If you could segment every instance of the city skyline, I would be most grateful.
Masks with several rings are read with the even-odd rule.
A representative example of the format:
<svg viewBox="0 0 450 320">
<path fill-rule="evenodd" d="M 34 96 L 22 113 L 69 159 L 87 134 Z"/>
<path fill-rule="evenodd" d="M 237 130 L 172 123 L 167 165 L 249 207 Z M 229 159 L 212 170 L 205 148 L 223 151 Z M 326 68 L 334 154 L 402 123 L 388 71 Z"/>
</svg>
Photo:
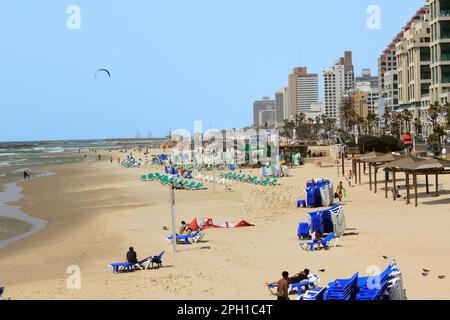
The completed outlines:
<svg viewBox="0 0 450 320">
<path fill-rule="evenodd" d="M 383 0 L 377 3 L 381 10 L 381 30 L 369 30 L 366 25 L 370 1 L 360 1 L 344 6 L 327 0 L 328 10 L 320 17 L 305 14 L 298 18 L 298 12 L 319 12 L 322 4 L 298 3 L 294 1 L 251 1 L 244 4 L 229 2 L 216 4 L 214 8 L 205 1 L 195 1 L 189 4 L 175 1 L 169 4 L 139 2 L 133 6 L 99 2 L 78 1 L 81 13 L 81 26 L 79 30 L 68 30 L 66 26 L 68 1 L 57 5 L 50 2 L 28 3 L 21 1 L 6 4 L 0 15 L 0 28 L 5 31 L 3 41 L 7 48 L 0 56 L 6 62 L 2 68 L 0 103 L 2 118 L 6 120 L 0 131 L 0 141 L 107 138 L 133 137 L 137 128 L 151 128 L 154 137 L 168 134 L 168 121 L 171 128 L 183 127 L 190 128 L 195 120 L 202 120 L 206 127 L 224 128 L 250 125 L 252 121 L 251 104 L 259 97 L 270 95 L 286 85 L 286 77 L 294 66 L 308 66 L 308 72 L 319 74 L 319 98 L 323 98 L 321 72 L 346 50 L 353 50 L 355 71 L 358 75 L 363 68 L 370 68 L 374 74 L 380 52 L 410 17 L 426 1 L 399 1 L 394 3 Z M 94 78 L 97 68 L 106 68 L 111 71 L 111 79 Z M 260 23 L 259 16 L 275 15 L 277 23 Z M 286 46 L 277 46 L 280 40 L 292 39 Z M 360 38 L 371 39 L 361 46 L 357 43 Z M 285 36 L 286 30 L 293 31 Z"/>
</svg>

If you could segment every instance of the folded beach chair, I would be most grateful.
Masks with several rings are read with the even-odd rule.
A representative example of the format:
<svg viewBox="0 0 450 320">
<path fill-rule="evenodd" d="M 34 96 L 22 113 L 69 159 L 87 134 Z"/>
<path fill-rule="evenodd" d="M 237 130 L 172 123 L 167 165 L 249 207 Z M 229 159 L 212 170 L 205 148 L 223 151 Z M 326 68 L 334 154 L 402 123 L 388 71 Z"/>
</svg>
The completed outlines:
<svg viewBox="0 0 450 320">
<path fill-rule="evenodd" d="M 162 266 L 162 258 L 165 253 L 165 251 L 163 251 L 157 256 L 148 257 L 137 264 L 140 269 L 142 270 L 146 270 L 150 269 L 150 265 L 152 269 L 154 265 L 154 264 L 160 261 Z"/>
<path fill-rule="evenodd" d="M 176 238 L 177 244 L 195 244 L 201 241 L 204 235 L 204 233 L 200 230 L 190 235 L 176 235 Z M 168 236 L 166 239 L 168 242 L 172 244 L 173 242 L 173 236 Z"/>
<path fill-rule="evenodd" d="M 315 251 L 315 248 L 318 247 L 322 246 L 323 248 L 327 250 L 330 246 L 329 244 L 334 238 L 335 240 L 335 234 L 333 233 L 329 233 L 323 240 L 316 242 L 312 242 L 300 243 L 299 245 L 302 249 L 306 250 Z"/>
<path fill-rule="evenodd" d="M 154 177 L 153 173 L 149 173 L 147 178 L 148 178 L 149 181 L 154 181 L 155 179 L 155 175 Z"/>
<path fill-rule="evenodd" d="M 140 178 L 141 181 L 143 182 L 147 181 L 147 176 L 146 175 L 142 175 Z"/>
</svg>

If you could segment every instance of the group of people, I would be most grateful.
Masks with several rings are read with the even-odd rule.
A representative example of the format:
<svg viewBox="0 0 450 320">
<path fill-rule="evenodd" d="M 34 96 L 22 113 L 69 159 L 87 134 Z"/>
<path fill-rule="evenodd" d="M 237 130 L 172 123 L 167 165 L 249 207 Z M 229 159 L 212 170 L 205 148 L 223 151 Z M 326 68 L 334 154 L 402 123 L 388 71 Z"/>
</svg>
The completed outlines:
<svg viewBox="0 0 450 320">
<path fill-rule="evenodd" d="M 289 297 L 289 285 L 301 282 L 301 281 L 308 280 L 308 278 L 310 271 L 309 269 L 304 269 L 304 270 L 296 274 L 292 277 L 289 277 L 289 272 L 285 271 L 282 272 L 282 277 L 279 281 L 273 282 L 269 282 L 265 283 L 265 286 L 270 285 L 277 285 L 277 300 L 284 301 L 290 300 Z M 308 290 L 308 286 L 306 285 L 304 290 Z"/>
</svg>

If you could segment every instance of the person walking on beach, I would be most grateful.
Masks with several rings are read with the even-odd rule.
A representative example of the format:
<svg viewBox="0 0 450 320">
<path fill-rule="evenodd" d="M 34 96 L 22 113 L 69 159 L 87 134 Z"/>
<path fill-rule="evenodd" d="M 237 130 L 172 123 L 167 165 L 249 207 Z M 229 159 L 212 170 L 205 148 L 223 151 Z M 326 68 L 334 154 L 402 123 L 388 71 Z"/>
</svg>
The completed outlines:
<svg viewBox="0 0 450 320">
<path fill-rule="evenodd" d="M 347 180 L 349 184 L 349 187 L 352 187 L 353 174 L 352 170 L 349 170 L 348 174 L 347 175 Z"/>
<path fill-rule="evenodd" d="M 279 280 L 277 284 L 278 287 L 277 292 L 277 300 L 284 301 L 288 301 L 289 299 L 290 301 L 288 292 L 289 282 L 289 273 L 286 271 L 285 270 L 282 274 L 282 279 Z"/>
<path fill-rule="evenodd" d="M 113 162 L 113 157 L 111 155 L 110 160 L 111 165 Z"/>
<path fill-rule="evenodd" d="M 338 195 L 339 202 L 342 202 L 343 192 L 343 182 L 341 181 L 338 186 L 336 191 L 337 197 Z"/>
<path fill-rule="evenodd" d="M 26 169 L 23 173 L 24 177 L 24 180 L 27 180 L 27 176 L 28 176 L 27 170 Z"/>
</svg>

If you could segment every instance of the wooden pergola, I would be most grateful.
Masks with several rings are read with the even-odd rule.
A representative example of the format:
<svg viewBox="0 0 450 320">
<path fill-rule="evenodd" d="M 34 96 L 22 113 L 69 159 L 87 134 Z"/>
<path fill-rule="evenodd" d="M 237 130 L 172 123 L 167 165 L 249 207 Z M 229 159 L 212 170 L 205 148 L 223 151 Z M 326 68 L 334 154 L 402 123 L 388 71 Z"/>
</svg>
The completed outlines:
<svg viewBox="0 0 450 320">
<path fill-rule="evenodd" d="M 402 158 L 402 156 L 391 154 L 393 153 L 388 153 L 383 155 L 375 157 L 364 159 L 364 163 L 368 165 L 369 171 L 369 181 L 370 191 L 374 190 L 376 194 L 378 190 L 378 180 L 377 182 L 379 168 L 383 165 L 393 162 Z M 372 187 L 372 168 L 374 169 L 373 172 L 374 187 Z M 386 176 L 385 179 L 387 181 Z"/>
<path fill-rule="evenodd" d="M 439 191 L 438 187 L 439 179 L 439 175 L 450 174 L 450 161 L 441 159 L 428 159 L 411 156 L 407 156 L 400 159 L 382 165 L 387 172 L 392 172 L 393 176 L 393 188 L 396 189 L 397 185 L 396 173 L 400 172 L 405 174 L 406 182 L 406 190 L 407 194 L 406 196 L 407 204 L 411 204 L 410 182 L 410 178 L 412 175 L 412 180 L 414 192 L 415 206 L 418 207 L 418 194 L 417 190 L 418 188 L 417 177 L 421 175 L 425 176 L 426 186 L 426 194 L 430 194 L 429 181 L 429 176 L 435 175 L 435 193 L 436 197 L 439 196 Z M 388 182 L 385 178 L 385 198 L 388 198 Z M 395 194 L 392 200 L 396 201 Z"/>
<path fill-rule="evenodd" d="M 361 172 L 361 164 L 363 164 L 363 170 L 365 173 L 367 161 L 370 159 L 378 157 L 385 155 L 385 154 L 377 152 L 374 152 L 376 151 L 365 154 L 352 158 L 352 167 L 355 179 L 355 184 L 358 183 L 361 185 L 361 179 L 362 181 Z"/>
</svg>

